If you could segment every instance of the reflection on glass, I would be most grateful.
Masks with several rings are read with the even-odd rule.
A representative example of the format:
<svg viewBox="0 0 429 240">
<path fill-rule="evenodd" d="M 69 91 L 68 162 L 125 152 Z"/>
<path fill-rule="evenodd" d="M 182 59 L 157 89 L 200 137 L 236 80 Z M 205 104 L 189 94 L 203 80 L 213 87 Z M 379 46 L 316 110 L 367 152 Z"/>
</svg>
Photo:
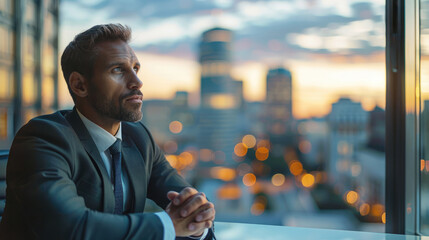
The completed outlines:
<svg viewBox="0 0 429 240">
<path fill-rule="evenodd" d="M 420 210 L 421 218 L 420 222 L 421 224 L 420 228 L 422 234 L 429 235 L 429 161 L 429 0 L 421 0 L 420 3 L 420 29 L 421 36 L 420 43 L 420 65 L 421 63 L 420 71 L 421 75 L 420 77 L 421 95 L 420 93 L 421 101 L 421 107 L 420 122 L 421 130 L 420 134 L 421 138 L 420 140 L 421 144 L 420 157 L 421 160 L 420 165 Z"/>
</svg>

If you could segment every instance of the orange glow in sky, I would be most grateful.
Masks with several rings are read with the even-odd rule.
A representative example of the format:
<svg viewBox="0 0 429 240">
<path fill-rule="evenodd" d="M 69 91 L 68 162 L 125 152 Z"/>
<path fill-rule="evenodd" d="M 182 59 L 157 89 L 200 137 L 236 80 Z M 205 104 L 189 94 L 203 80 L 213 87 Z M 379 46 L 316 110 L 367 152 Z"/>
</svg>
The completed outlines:
<svg viewBox="0 0 429 240">
<path fill-rule="evenodd" d="M 329 113 L 333 102 L 337 101 L 339 97 L 349 97 L 353 100 L 361 102 L 364 110 L 372 110 L 376 105 L 385 108 L 385 61 L 372 61 L 366 62 L 362 59 L 352 62 L 341 59 L 323 61 L 319 59 L 304 61 L 291 60 L 283 65 L 292 72 L 293 114 L 295 118 L 306 118 L 316 116 L 321 117 Z M 142 91 L 145 99 L 169 99 L 173 97 L 176 91 L 189 91 L 190 105 L 195 107 L 199 105 L 200 67 L 198 62 L 175 57 L 137 52 L 138 59 L 142 65 L 139 76 L 143 82 Z M 234 65 L 231 72 L 233 78 L 244 81 L 244 96 L 247 101 L 264 101 L 266 93 L 266 74 L 269 68 L 262 63 L 254 62 L 249 62 L 238 65 Z M 72 105 L 71 99 L 68 95 L 65 83 L 60 83 L 60 101 L 63 107 Z"/>
</svg>

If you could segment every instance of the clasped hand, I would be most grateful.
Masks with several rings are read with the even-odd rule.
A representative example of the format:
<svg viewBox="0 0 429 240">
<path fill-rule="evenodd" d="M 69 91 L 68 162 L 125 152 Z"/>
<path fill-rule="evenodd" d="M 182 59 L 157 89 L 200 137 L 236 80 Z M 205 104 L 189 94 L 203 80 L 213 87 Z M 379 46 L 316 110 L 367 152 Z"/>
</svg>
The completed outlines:
<svg viewBox="0 0 429 240">
<path fill-rule="evenodd" d="M 167 198 L 171 201 L 166 208 L 167 213 L 171 219 L 175 228 L 176 236 L 200 236 L 204 233 L 204 229 L 212 226 L 215 216 L 215 212 L 214 205 L 208 201 L 204 193 L 198 192 L 195 188 L 188 187 L 179 192 L 171 191 L 167 193 Z"/>
</svg>

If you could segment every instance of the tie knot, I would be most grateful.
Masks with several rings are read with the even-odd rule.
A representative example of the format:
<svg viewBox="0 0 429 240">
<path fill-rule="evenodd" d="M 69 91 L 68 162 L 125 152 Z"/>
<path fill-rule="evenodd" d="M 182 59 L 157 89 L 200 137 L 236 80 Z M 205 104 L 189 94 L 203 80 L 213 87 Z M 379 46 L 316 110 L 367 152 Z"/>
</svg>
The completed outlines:
<svg viewBox="0 0 429 240">
<path fill-rule="evenodd" d="M 118 139 L 109 147 L 109 150 L 112 155 L 117 153 L 121 152 L 121 141 L 122 140 Z"/>
</svg>

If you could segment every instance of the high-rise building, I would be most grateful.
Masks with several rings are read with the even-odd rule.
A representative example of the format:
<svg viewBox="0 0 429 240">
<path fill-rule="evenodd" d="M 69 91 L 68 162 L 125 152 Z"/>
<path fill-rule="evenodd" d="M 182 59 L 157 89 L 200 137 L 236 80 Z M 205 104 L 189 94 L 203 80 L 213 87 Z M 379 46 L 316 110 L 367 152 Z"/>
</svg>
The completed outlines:
<svg viewBox="0 0 429 240">
<path fill-rule="evenodd" d="M 368 141 L 368 134 L 367 129 L 369 118 L 369 113 L 362 108 L 361 103 L 355 102 L 348 98 L 340 98 L 338 101 L 332 104 L 332 110 L 328 116 L 328 123 L 330 132 L 329 137 L 329 145 L 327 169 L 329 179 L 331 183 L 336 184 L 339 191 L 353 190 L 354 186 L 358 186 L 353 177 L 356 168 L 359 168 L 359 162 L 356 156 L 357 150 L 365 146 Z"/>
<path fill-rule="evenodd" d="M 266 115 L 265 122 L 267 132 L 272 140 L 278 139 L 285 143 L 283 138 L 291 133 L 293 117 L 292 114 L 292 79 L 290 71 L 280 67 L 269 70 L 266 79 L 266 106 L 265 111 Z"/>
<path fill-rule="evenodd" d="M 232 32 L 229 30 L 221 28 L 213 28 L 203 33 L 200 44 L 199 61 L 201 65 L 201 102 L 199 122 L 199 133 L 198 140 L 200 149 L 208 149 L 211 151 L 220 153 L 220 150 L 226 156 L 227 164 L 231 164 L 232 155 L 234 146 L 239 137 L 239 131 L 237 127 L 238 121 L 238 110 L 241 104 L 239 98 L 241 97 L 237 95 L 237 90 L 241 85 L 234 81 L 230 75 L 231 64 Z"/>
<path fill-rule="evenodd" d="M 50 112 L 58 108 L 58 38 L 59 0 L 1 0 L 0 5 L 0 148 L 8 148 L 17 130 L 30 119 L 37 115 Z"/>
</svg>

